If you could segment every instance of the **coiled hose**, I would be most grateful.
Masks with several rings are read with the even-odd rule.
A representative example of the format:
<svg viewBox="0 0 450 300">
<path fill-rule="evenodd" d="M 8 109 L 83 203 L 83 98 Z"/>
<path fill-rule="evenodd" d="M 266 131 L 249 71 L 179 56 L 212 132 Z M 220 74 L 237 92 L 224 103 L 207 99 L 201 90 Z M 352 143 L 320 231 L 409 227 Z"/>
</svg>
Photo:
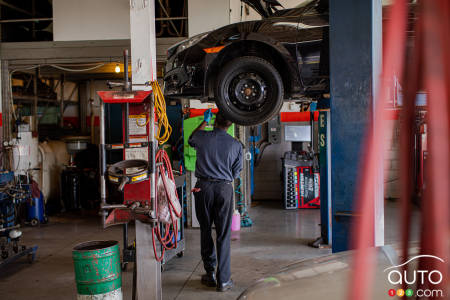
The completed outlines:
<svg viewBox="0 0 450 300">
<path fill-rule="evenodd" d="M 154 254 L 157 261 L 161 262 L 164 257 L 165 250 L 173 249 L 177 247 L 178 231 L 178 223 L 177 218 L 180 218 L 182 214 L 182 209 L 178 213 L 169 195 L 168 184 L 165 174 L 174 182 L 174 178 L 170 160 L 165 150 L 159 149 L 155 157 L 156 164 L 161 163 L 161 165 L 157 167 L 157 177 L 161 176 L 164 188 L 168 201 L 168 207 L 170 214 L 172 223 L 165 225 L 163 237 L 162 234 L 159 222 L 152 230 L 152 238 Z M 162 246 L 162 251 L 161 256 L 158 256 L 158 252 L 156 248 L 156 237 Z M 156 193 L 155 202 L 156 200 L 156 216 L 158 216 L 158 193 Z M 178 194 L 176 194 L 176 199 L 178 199 Z"/>
</svg>

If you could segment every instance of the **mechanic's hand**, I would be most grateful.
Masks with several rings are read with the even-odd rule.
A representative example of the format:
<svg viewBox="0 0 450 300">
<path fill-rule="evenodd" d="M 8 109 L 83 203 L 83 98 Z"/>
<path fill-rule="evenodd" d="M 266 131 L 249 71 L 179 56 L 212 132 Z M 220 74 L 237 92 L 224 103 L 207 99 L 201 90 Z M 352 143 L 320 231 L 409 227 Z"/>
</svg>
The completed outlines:
<svg viewBox="0 0 450 300">
<path fill-rule="evenodd" d="M 210 120 L 211 121 L 213 114 L 211 110 L 212 109 L 209 109 L 205 111 L 204 114 L 204 121 L 209 124 Z"/>
</svg>

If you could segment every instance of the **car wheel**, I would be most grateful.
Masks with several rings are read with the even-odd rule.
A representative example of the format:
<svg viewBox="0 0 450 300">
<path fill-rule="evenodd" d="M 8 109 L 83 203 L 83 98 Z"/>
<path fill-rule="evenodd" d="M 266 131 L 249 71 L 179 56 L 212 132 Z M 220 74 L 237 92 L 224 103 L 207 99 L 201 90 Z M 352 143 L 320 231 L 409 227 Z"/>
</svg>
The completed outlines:
<svg viewBox="0 0 450 300">
<path fill-rule="evenodd" d="M 246 126 L 260 124 L 270 119 L 279 112 L 283 103 L 284 92 L 282 79 L 275 67 L 267 61 L 258 57 L 248 56 L 244 56 L 232 60 L 222 69 L 217 78 L 215 89 L 215 100 L 219 109 L 227 119 L 237 124 Z"/>
</svg>

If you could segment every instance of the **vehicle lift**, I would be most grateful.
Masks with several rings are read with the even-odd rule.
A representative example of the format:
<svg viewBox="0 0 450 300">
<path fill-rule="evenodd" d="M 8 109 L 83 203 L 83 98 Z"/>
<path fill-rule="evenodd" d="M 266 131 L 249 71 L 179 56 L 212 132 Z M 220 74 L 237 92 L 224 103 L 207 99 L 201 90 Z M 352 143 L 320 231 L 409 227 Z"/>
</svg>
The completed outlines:
<svg viewBox="0 0 450 300">
<path fill-rule="evenodd" d="M 153 112 L 154 100 L 152 91 L 131 91 L 131 84 L 128 79 L 128 50 L 124 50 L 124 83 L 107 82 L 109 86 L 123 86 L 122 91 L 97 91 L 101 99 L 100 116 L 100 128 L 101 214 L 104 228 L 114 225 L 123 225 L 123 237 L 124 243 L 122 269 L 125 270 L 128 262 L 134 262 L 133 291 L 133 299 L 136 299 L 136 294 L 140 288 L 147 291 L 140 293 L 146 296 L 137 299 L 160 299 L 161 291 L 161 267 L 154 257 L 149 257 L 153 253 L 151 231 L 153 227 L 158 226 L 163 230 L 156 214 L 155 187 L 156 169 L 161 163 L 155 163 L 155 153 L 158 143 L 155 139 L 154 130 L 155 116 Z M 117 144 L 105 144 L 105 120 L 105 104 L 118 104 L 122 106 L 123 143 Z M 184 240 L 183 217 L 179 221 L 179 232 L 175 233 L 178 242 L 175 248 L 163 252 L 162 263 L 166 262 L 176 255 L 182 257 L 184 250 Z M 123 192 L 123 204 L 108 204 L 106 192 L 107 181 L 118 185 L 118 190 Z M 107 167 L 106 158 L 106 151 L 123 150 L 123 160 Z M 136 220 L 136 246 L 128 244 L 128 223 Z M 148 277 L 138 279 L 138 271 L 149 272 L 149 270 L 139 270 L 147 267 L 154 272 Z M 184 183 L 184 176 L 176 176 L 175 183 L 177 187 L 182 187 Z M 142 283 L 139 288 L 140 279 Z M 153 285 L 148 284 L 153 281 Z"/>
</svg>

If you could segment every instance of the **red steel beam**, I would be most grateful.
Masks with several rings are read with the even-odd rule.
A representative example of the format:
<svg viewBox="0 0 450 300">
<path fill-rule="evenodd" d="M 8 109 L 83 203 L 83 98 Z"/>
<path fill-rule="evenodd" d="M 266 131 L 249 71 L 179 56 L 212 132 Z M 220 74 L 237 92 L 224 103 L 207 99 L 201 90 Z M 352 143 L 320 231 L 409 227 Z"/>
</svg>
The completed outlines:
<svg viewBox="0 0 450 300">
<path fill-rule="evenodd" d="M 400 186 L 401 190 L 400 197 L 400 224 L 402 240 L 401 239 L 402 249 L 402 257 L 403 261 L 407 261 L 409 257 L 409 242 L 411 230 L 411 215 L 412 211 L 411 200 L 413 196 L 414 186 L 415 182 L 411 175 L 413 174 L 414 146 L 415 141 L 413 128 L 415 127 L 415 105 L 416 95 L 422 85 L 422 47 L 422 30 L 418 22 L 414 24 L 416 35 L 413 49 L 406 58 L 405 75 L 402 84 L 404 88 L 404 95 L 403 108 L 401 113 L 400 136 L 400 172 Z M 408 270 L 408 264 L 403 267 L 404 272 Z M 406 282 L 403 288 L 406 289 Z"/>
<path fill-rule="evenodd" d="M 449 126 L 450 110 L 448 83 L 448 62 L 450 51 L 448 44 L 448 28 L 443 27 L 449 14 L 442 9 L 447 6 L 446 0 L 423 1 L 424 51 L 424 66 L 425 86 L 428 93 L 428 134 L 429 160 L 425 171 L 427 182 L 425 201 L 423 208 L 423 230 L 422 253 L 438 256 L 447 263 L 449 258 L 449 229 L 450 169 L 450 130 Z M 443 280 L 436 289 L 446 290 L 448 281 L 448 267 L 435 259 L 424 264 L 427 270 L 439 270 L 443 276 Z M 429 299 L 438 299 L 436 296 Z"/>
</svg>

